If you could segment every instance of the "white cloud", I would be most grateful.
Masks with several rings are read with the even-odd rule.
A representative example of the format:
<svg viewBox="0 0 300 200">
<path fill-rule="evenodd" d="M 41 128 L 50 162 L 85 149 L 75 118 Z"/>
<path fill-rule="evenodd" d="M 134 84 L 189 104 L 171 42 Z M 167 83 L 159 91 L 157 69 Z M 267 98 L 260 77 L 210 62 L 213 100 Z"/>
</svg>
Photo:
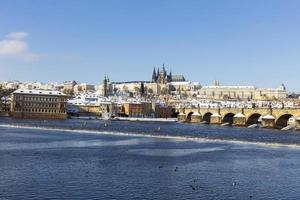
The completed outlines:
<svg viewBox="0 0 300 200">
<path fill-rule="evenodd" d="M 49 57 L 46 55 L 41 54 L 37 54 L 29 52 L 27 52 L 21 55 L 21 57 L 26 61 L 35 61 L 47 58 Z"/>
<path fill-rule="evenodd" d="M 12 32 L 8 34 L 7 34 L 5 38 L 2 40 L 0 40 L 0 58 L 11 58 L 15 59 L 16 58 L 21 59 L 27 61 L 35 61 L 43 59 L 57 59 L 65 61 L 73 61 L 77 56 L 71 55 L 73 54 L 57 55 L 48 55 L 39 53 L 35 53 L 31 52 L 28 44 L 26 40 L 29 34 L 26 32 Z"/>
<path fill-rule="evenodd" d="M 20 40 L 25 39 L 28 35 L 28 33 L 26 32 L 12 32 L 10 33 L 6 36 L 6 37 L 13 40 Z"/>
<path fill-rule="evenodd" d="M 0 55 L 16 55 L 21 54 L 27 51 L 27 43 L 23 41 L 19 40 L 2 40 L 4 41 L 0 41 Z"/>
<path fill-rule="evenodd" d="M 65 54 L 60 56 L 61 60 L 66 61 L 73 61 L 78 59 L 79 57 L 79 55 L 73 54 Z"/>
<path fill-rule="evenodd" d="M 26 39 L 26 38 L 29 34 L 26 32 L 13 32 L 8 34 L 4 40 L 0 40 L 0 55 L 1 57 L 18 58 L 28 61 L 38 60 L 46 56 L 43 55 L 30 52 Z"/>
</svg>

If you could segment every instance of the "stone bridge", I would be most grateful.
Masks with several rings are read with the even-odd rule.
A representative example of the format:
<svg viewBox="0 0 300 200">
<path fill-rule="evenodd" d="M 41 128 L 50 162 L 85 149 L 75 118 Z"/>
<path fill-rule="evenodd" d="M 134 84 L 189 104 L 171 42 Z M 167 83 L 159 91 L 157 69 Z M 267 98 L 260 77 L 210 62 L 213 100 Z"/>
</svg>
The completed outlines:
<svg viewBox="0 0 300 200">
<path fill-rule="evenodd" d="M 255 124 L 261 124 L 262 127 L 269 128 L 276 128 L 280 129 L 290 125 L 296 127 L 294 128 L 300 130 L 300 109 L 294 108 L 245 108 L 181 108 L 176 110 L 178 114 L 177 116 L 179 121 L 184 121 L 194 123 L 224 124 L 238 126 L 249 126 Z"/>
</svg>

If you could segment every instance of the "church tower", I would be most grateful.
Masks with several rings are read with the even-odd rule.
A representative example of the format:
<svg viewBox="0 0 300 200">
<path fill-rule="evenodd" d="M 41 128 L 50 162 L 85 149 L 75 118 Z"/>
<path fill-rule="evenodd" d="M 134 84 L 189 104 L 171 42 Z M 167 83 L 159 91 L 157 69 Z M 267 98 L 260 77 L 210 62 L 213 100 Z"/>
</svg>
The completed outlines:
<svg viewBox="0 0 300 200">
<path fill-rule="evenodd" d="M 107 76 L 105 75 L 103 82 L 103 96 L 108 97 L 108 82 L 109 80 Z"/>
<path fill-rule="evenodd" d="M 144 96 L 145 92 L 145 87 L 143 82 L 141 82 L 140 89 L 140 95 L 143 96 Z"/>
<path fill-rule="evenodd" d="M 166 77 L 167 79 L 166 72 L 164 65 L 163 64 L 162 72 L 161 70 L 158 77 L 158 81 L 157 82 L 161 84 L 165 84 L 167 82 Z"/>
</svg>

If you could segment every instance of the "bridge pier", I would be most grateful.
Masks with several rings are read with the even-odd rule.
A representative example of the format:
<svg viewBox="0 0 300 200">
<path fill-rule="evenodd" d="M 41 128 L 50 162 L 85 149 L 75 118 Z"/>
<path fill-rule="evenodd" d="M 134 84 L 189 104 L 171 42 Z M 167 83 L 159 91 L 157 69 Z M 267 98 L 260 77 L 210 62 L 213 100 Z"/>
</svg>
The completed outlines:
<svg viewBox="0 0 300 200">
<path fill-rule="evenodd" d="M 300 130 L 300 117 L 299 117 L 295 119 L 295 130 Z"/>
<path fill-rule="evenodd" d="M 265 115 L 267 116 L 263 116 L 262 119 L 261 123 L 263 128 L 274 128 L 275 126 L 275 117 L 271 115 Z"/>
<path fill-rule="evenodd" d="M 216 113 L 215 112 L 212 116 L 211 114 L 210 120 L 210 124 L 221 124 L 222 122 L 222 118 L 220 114 Z"/>
<path fill-rule="evenodd" d="M 183 113 L 179 113 L 177 116 L 178 121 L 185 122 L 186 120 L 186 115 Z"/>
<path fill-rule="evenodd" d="M 233 126 L 245 126 L 246 124 L 246 116 L 244 114 L 240 113 L 239 113 L 235 115 L 234 114 L 233 121 Z"/>
<path fill-rule="evenodd" d="M 191 123 L 200 123 L 202 119 L 202 116 L 198 113 L 193 113 L 191 116 Z"/>
</svg>

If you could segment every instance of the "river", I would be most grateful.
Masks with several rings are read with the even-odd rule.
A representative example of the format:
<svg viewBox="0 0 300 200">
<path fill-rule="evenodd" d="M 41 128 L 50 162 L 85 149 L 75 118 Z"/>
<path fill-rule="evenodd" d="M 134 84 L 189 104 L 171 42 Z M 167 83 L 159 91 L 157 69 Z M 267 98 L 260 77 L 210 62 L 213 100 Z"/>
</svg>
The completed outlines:
<svg viewBox="0 0 300 200">
<path fill-rule="evenodd" d="M 177 123 L 139 122 L 84 120 L 47 121 L 43 120 L 19 120 L 7 118 L 0 118 L 0 200 L 25 199 L 300 199 L 300 132 L 272 130 L 257 128 L 253 129 Z"/>
</svg>

